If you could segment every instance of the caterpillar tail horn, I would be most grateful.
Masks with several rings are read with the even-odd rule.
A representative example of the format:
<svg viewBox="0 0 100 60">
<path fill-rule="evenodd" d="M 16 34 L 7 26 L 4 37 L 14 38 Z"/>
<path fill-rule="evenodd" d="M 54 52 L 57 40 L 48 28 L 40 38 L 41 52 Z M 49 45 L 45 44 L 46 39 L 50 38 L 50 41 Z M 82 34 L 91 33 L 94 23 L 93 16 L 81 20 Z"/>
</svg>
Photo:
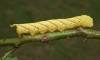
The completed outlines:
<svg viewBox="0 0 100 60">
<path fill-rule="evenodd" d="M 17 25 L 18 24 L 11 24 L 10 27 L 13 27 Z"/>
</svg>

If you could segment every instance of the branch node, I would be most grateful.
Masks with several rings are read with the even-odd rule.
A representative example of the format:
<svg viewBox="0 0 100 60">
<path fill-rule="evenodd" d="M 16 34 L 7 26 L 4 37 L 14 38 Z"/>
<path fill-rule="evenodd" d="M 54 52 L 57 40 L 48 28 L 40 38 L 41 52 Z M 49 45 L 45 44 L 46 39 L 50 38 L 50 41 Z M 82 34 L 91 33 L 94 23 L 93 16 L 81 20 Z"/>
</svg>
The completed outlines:
<svg viewBox="0 0 100 60">
<path fill-rule="evenodd" d="M 42 39 L 43 42 L 48 43 L 49 41 L 47 36 L 43 36 Z"/>
</svg>

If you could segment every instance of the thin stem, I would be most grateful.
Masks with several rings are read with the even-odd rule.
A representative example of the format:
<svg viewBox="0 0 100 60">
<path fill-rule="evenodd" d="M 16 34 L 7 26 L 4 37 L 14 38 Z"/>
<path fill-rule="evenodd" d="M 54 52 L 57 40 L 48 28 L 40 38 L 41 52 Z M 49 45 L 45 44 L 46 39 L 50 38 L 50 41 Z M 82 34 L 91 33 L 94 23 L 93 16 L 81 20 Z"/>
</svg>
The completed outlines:
<svg viewBox="0 0 100 60">
<path fill-rule="evenodd" d="M 80 28 L 78 29 L 68 30 L 61 32 L 45 33 L 46 38 L 44 37 L 42 36 L 44 35 L 38 34 L 34 36 L 26 35 L 24 35 L 20 38 L 14 38 L 4 39 L 0 39 L 0 46 L 13 46 L 18 47 L 23 44 L 25 43 L 32 42 L 44 42 L 41 40 L 45 40 L 45 39 L 49 41 L 53 41 L 58 40 L 69 37 L 71 38 L 72 37 L 83 37 L 89 39 L 96 39 L 100 40 L 100 31 L 90 29 L 86 29 Z"/>
<path fill-rule="evenodd" d="M 6 53 L 5 54 L 1 59 L 2 60 L 3 60 L 8 56 L 16 51 L 18 48 L 14 47 L 12 50 Z"/>
</svg>

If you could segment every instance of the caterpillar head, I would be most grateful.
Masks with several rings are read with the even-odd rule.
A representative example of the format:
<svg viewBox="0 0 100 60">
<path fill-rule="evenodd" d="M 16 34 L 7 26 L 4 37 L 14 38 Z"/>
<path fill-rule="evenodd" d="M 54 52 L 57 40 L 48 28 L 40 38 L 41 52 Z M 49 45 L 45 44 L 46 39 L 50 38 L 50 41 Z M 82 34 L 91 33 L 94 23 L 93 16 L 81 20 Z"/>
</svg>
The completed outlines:
<svg viewBox="0 0 100 60">
<path fill-rule="evenodd" d="M 82 14 L 81 19 L 83 22 L 82 23 L 83 27 L 92 27 L 93 25 L 93 19 L 89 16 L 87 15 L 83 15 Z"/>
</svg>

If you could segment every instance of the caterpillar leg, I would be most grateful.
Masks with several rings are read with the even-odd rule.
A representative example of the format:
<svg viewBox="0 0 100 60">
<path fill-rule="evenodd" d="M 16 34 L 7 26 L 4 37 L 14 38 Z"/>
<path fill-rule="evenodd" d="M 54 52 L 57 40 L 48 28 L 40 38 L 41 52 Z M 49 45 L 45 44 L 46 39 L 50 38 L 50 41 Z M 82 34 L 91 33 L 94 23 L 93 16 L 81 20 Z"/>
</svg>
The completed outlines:
<svg viewBox="0 0 100 60">
<path fill-rule="evenodd" d="M 30 33 L 31 37 L 32 36 L 36 35 L 34 33 Z"/>
<path fill-rule="evenodd" d="M 19 38 L 21 38 L 23 36 L 20 34 L 18 34 Z"/>
<path fill-rule="evenodd" d="M 77 27 L 77 30 L 79 30 L 83 29 L 83 27 Z"/>
<path fill-rule="evenodd" d="M 42 41 L 46 43 L 49 42 L 48 37 L 44 34 L 42 34 Z"/>
</svg>

